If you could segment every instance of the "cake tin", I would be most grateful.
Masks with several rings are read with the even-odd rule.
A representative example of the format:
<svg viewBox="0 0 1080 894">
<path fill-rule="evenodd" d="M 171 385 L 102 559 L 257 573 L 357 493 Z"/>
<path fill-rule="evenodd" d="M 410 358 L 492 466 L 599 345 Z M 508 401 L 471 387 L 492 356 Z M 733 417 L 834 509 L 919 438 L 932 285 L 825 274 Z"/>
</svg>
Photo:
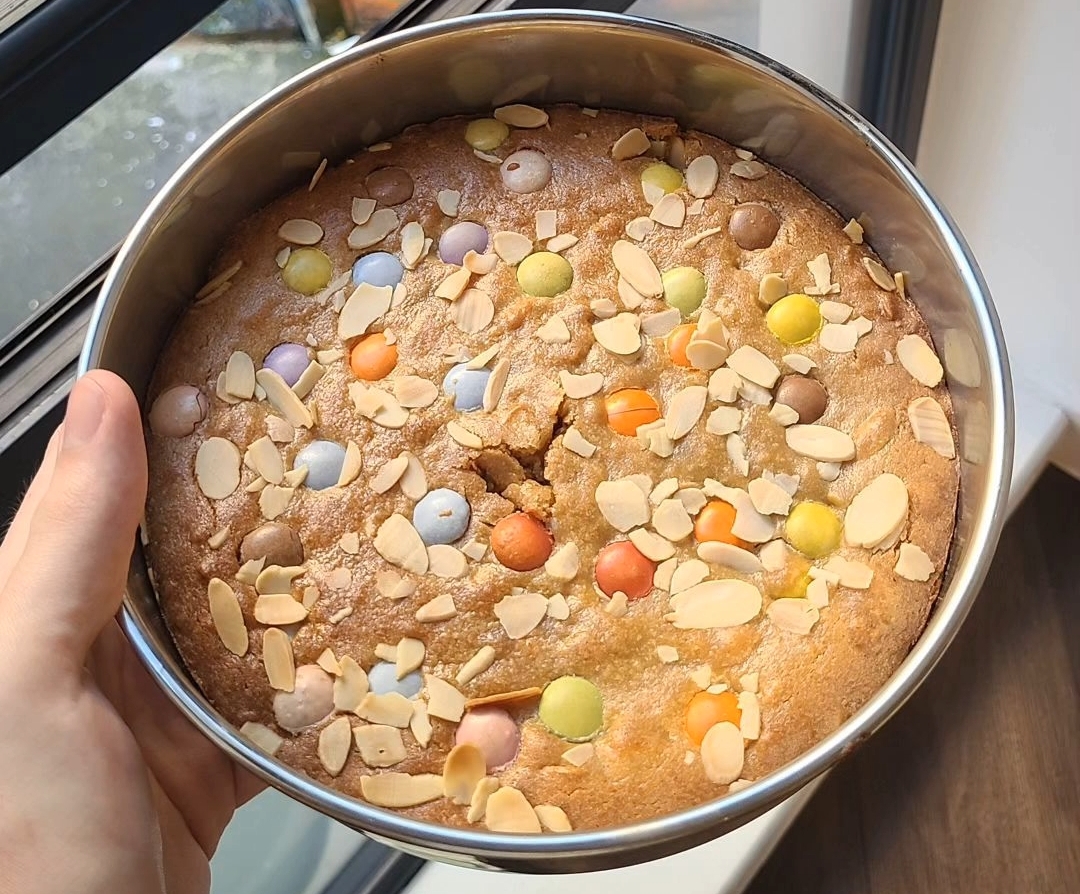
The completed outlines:
<svg viewBox="0 0 1080 894">
<path fill-rule="evenodd" d="M 476 16 L 429 25 L 377 40 L 315 66 L 250 106 L 222 128 L 172 177 L 140 218 L 121 250 L 100 295 L 81 360 L 80 371 L 102 366 L 123 375 L 142 401 L 158 355 L 175 322 L 205 279 L 210 264 L 234 225 L 285 191 L 306 183 L 323 157 L 334 163 L 413 124 L 453 114 L 489 113 L 494 106 L 518 101 L 537 104 L 565 102 L 665 116 L 747 148 L 799 180 L 843 215 L 862 219 L 871 245 L 891 269 L 906 271 L 910 293 L 925 317 L 945 366 L 956 415 L 961 477 L 956 533 L 938 601 L 924 632 L 906 659 L 879 692 L 836 731 L 787 765 L 741 791 L 681 812 L 626 826 L 558 835 L 518 836 L 430 824 L 350 798 L 316 782 L 257 750 L 214 710 L 186 672 L 160 614 L 141 548 L 134 555 L 120 621 L 136 652 L 181 711 L 228 754 L 281 791 L 386 844 L 423 856 L 465 865 L 535 873 L 607 869 L 662 857 L 721 835 L 776 805 L 857 748 L 899 708 L 928 674 L 958 631 L 988 568 L 1004 519 L 1012 459 L 1013 407 L 1004 342 L 986 285 L 960 233 L 899 152 L 859 115 L 805 79 L 768 58 L 715 37 L 660 23 L 600 13 L 533 11 Z"/>
</svg>

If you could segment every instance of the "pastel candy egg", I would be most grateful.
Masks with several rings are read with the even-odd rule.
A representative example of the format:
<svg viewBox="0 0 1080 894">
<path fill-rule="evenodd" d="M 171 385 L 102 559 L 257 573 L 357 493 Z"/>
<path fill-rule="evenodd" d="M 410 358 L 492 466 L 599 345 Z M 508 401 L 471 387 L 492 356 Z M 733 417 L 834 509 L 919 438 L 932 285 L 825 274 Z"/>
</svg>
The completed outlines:
<svg viewBox="0 0 1080 894">
<path fill-rule="evenodd" d="M 190 435 L 198 424 L 205 419 L 208 409 L 208 401 L 199 389 L 194 386 L 185 384 L 172 387 L 161 394 L 154 402 L 148 416 L 148 421 L 152 432 L 160 436 L 178 438 Z"/>
<path fill-rule="evenodd" d="M 334 441 L 316 440 L 306 446 L 295 456 L 294 467 L 307 466 L 308 470 L 304 483 L 309 489 L 320 490 L 334 487 L 339 479 L 345 458 L 345 449 Z"/>
<path fill-rule="evenodd" d="M 401 204 L 412 197 L 414 190 L 414 183 L 410 174 L 401 167 L 386 167 L 372 171 L 365 179 L 365 186 L 370 197 L 375 199 L 380 205 L 391 206 Z"/>
<path fill-rule="evenodd" d="M 780 221 L 776 214 L 769 208 L 759 203 L 748 203 L 739 205 L 733 210 L 729 223 L 729 232 L 739 246 L 745 250 L 756 250 L 768 247 L 774 241 L 779 229 Z"/>
<path fill-rule="evenodd" d="M 451 368 L 443 380 L 443 389 L 446 394 L 454 398 L 455 409 L 462 411 L 470 411 L 480 409 L 483 405 L 483 397 L 491 371 L 486 369 L 472 370 L 467 369 L 465 363 L 460 363 Z"/>
<path fill-rule="evenodd" d="M 377 287 L 396 286 L 401 282 L 404 272 L 404 268 L 400 260 L 393 254 L 379 251 L 362 256 L 354 264 L 352 270 L 352 280 L 354 285 L 358 286 L 365 283 Z"/>
<path fill-rule="evenodd" d="M 524 194 L 536 192 L 543 188 L 551 181 L 552 169 L 550 162 L 543 153 L 532 149 L 524 149 L 515 152 L 506 158 L 500 169 L 500 174 L 506 188 L 515 193 Z"/>
<path fill-rule="evenodd" d="M 766 324 L 775 337 L 785 344 L 793 345 L 807 342 L 815 336 L 822 326 L 822 319 L 818 303 L 805 294 L 794 293 L 780 299 L 770 307 L 766 314 Z"/>
<path fill-rule="evenodd" d="M 265 558 L 265 565 L 294 566 L 302 565 L 304 558 L 304 551 L 299 535 L 287 525 L 279 522 L 267 522 L 252 530 L 245 535 L 240 545 L 239 555 L 242 562 Z"/>
<path fill-rule="evenodd" d="M 683 176 L 678 170 L 663 162 L 658 162 L 649 165 L 641 171 L 641 181 L 643 186 L 648 185 L 658 188 L 665 194 L 674 192 L 682 187 L 684 180 Z"/>
<path fill-rule="evenodd" d="M 652 396 L 643 390 L 630 388 L 617 391 L 607 396 L 604 401 L 605 410 L 609 427 L 617 433 L 629 436 L 635 435 L 638 427 L 657 421 L 661 416 L 658 404 Z"/>
<path fill-rule="evenodd" d="M 316 665 L 303 665 L 296 668 L 294 688 L 292 692 L 278 691 L 273 698 L 273 708 L 277 725 L 291 732 L 296 732 L 321 721 L 334 710 L 333 693 L 333 680 L 323 669 Z"/>
<path fill-rule="evenodd" d="M 310 363 L 310 358 L 307 347 L 294 343 L 283 343 L 274 347 L 266 356 L 263 361 L 263 366 L 278 373 L 290 387 L 294 386 Z"/>
<path fill-rule="evenodd" d="M 480 151 L 489 152 L 495 149 L 505 141 L 511 131 L 507 124 L 492 118 L 482 118 L 471 121 L 466 127 L 465 139 L 469 146 Z"/>
<path fill-rule="evenodd" d="M 417 671 L 411 671 L 398 681 L 396 674 L 396 665 L 390 662 L 380 661 L 373 665 L 368 674 L 369 691 L 377 695 L 382 695 L 396 692 L 409 699 L 415 698 L 421 691 L 423 684 L 422 675 Z"/>
<path fill-rule="evenodd" d="M 470 744 L 479 749 L 484 756 L 487 768 L 489 772 L 510 763 L 517 755 L 520 743 L 520 732 L 517 724 L 506 711 L 498 707 L 482 706 L 469 711 L 463 716 L 455 734 L 455 745 Z"/>
<path fill-rule="evenodd" d="M 840 519 L 832 509 L 824 504 L 812 501 L 805 501 L 799 503 L 792 508 L 786 520 L 784 530 L 784 538 L 791 546 L 811 559 L 821 558 L 834 550 L 839 545 L 842 531 Z"/>
<path fill-rule="evenodd" d="M 738 705 L 738 697 L 729 690 L 718 693 L 699 692 L 688 703 L 685 721 L 687 734 L 693 744 L 699 746 L 710 728 L 719 722 L 727 722 L 739 725 L 741 718 L 741 711 Z"/>
<path fill-rule="evenodd" d="M 823 414 L 827 406 L 828 396 L 825 387 L 815 379 L 799 375 L 788 375 L 781 379 L 775 394 L 776 402 L 790 406 L 798 415 L 798 421 L 803 424 L 809 424 L 818 420 Z"/>
<path fill-rule="evenodd" d="M 595 685 L 586 679 L 575 676 L 563 676 L 551 682 L 544 690 L 540 700 L 539 709 L 540 720 L 556 735 L 570 741 L 585 741 L 596 735 L 603 725 L 603 704 L 601 694 Z"/>
<path fill-rule="evenodd" d="M 608 597 L 621 590 L 629 600 L 639 599 L 651 593 L 656 565 L 643 554 L 629 541 L 618 541 L 602 548 L 597 555 L 595 570 L 597 584 Z"/>
<path fill-rule="evenodd" d="M 332 276 L 333 266 L 329 257 L 322 251 L 312 248 L 299 248 L 291 252 L 282 273 L 283 280 L 288 287 L 302 294 L 311 295 L 326 287 Z"/>
<path fill-rule="evenodd" d="M 469 503 L 462 494 L 447 488 L 440 488 L 428 492 L 414 507 L 412 521 L 415 528 L 426 545 L 449 544 L 459 539 L 467 530 L 471 514 Z"/>
<path fill-rule="evenodd" d="M 375 381 L 384 378 L 394 369 L 398 360 L 398 352 L 396 343 L 388 343 L 385 333 L 379 332 L 363 337 L 350 351 L 350 368 L 357 377 L 364 380 Z"/>
<path fill-rule="evenodd" d="M 489 235 L 485 227 L 472 221 L 462 221 L 449 227 L 440 237 L 438 250 L 440 259 L 446 263 L 462 266 L 465 254 L 471 250 L 483 255 L 488 245 Z"/>
<path fill-rule="evenodd" d="M 567 260 L 554 252 L 540 251 L 527 256 L 517 267 L 517 280 L 523 291 L 528 295 L 536 297 L 553 297 L 569 289 L 573 281 L 573 269 Z"/>
<path fill-rule="evenodd" d="M 554 542 L 551 534 L 541 521 L 526 512 L 515 512 L 500 519 L 493 527 L 490 536 L 490 544 L 496 559 L 504 566 L 516 571 L 528 571 L 540 568 L 551 555 Z"/>
<path fill-rule="evenodd" d="M 692 267 L 684 266 L 665 271 L 662 275 L 665 302 L 670 306 L 679 310 L 684 316 L 688 316 L 698 310 L 705 298 L 707 286 L 705 277 L 700 271 Z"/>
</svg>

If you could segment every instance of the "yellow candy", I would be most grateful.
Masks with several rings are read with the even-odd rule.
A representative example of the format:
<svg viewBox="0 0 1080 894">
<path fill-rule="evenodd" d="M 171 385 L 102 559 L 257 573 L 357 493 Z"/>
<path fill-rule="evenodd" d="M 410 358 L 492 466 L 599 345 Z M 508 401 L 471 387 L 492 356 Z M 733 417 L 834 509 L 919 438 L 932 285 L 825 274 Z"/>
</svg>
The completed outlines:
<svg viewBox="0 0 1080 894">
<path fill-rule="evenodd" d="M 646 167 L 641 174 L 641 181 L 643 185 L 648 184 L 659 188 L 666 194 L 674 192 L 682 187 L 684 182 L 683 175 L 676 169 L 665 163 L 657 162 Z"/>
<path fill-rule="evenodd" d="M 766 323 L 771 332 L 783 343 L 793 345 L 804 343 L 815 337 L 822 325 L 822 318 L 818 304 L 807 295 L 796 293 L 780 299 L 766 313 Z"/>
<path fill-rule="evenodd" d="M 787 518 L 784 531 L 784 539 L 798 551 L 813 559 L 824 557 L 839 545 L 842 531 L 840 519 L 832 509 L 820 502 L 805 501 L 796 505 L 790 512 Z"/>
<path fill-rule="evenodd" d="M 560 255 L 550 252 L 541 251 L 528 256 L 517 267 L 517 278 L 520 286 L 527 295 L 538 297 L 553 297 L 569 289 L 573 281 L 573 270 L 568 261 Z"/>
<path fill-rule="evenodd" d="M 509 135 L 509 128 L 505 123 L 492 118 L 482 118 L 471 121 L 467 126 L 465 132 L 465 140 L 472 148 L 486 152 L 493 150 L 503 143 Z"/>
<path fill-rule="evenodd" d="M 292 251 L 282 272 L 284 282 L 289 288 L 306 295 L 310 295 L 322 289 L 329 283 L 333 270 L 332 262 L 324 252 L 313 248 L 302 248 Z"/>
</svg>

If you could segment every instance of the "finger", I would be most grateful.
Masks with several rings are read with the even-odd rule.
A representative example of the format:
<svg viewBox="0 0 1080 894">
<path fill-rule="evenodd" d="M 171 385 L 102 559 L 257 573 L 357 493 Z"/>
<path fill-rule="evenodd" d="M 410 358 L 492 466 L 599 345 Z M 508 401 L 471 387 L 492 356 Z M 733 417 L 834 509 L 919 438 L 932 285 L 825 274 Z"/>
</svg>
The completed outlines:
<svg viewBox="0 0 1080 894">
<path fill-rule="evenodd" d="M 32 518 L 52 478 L 62 430 L 62 424 L 53 433 L 48 444 L 40 467 L 25 494 L 17 512 L 8 529 L 0 549 L 0 594 L 2 594 L 11 572 L 24 550 L 29 533 Z"/>
<path fill-rule="evenodd" d="M 79 380 L 71 393 L 53 475 L 33 513 L 25 546 L 9 577 L 2 605 L 5 615 L 0 625 L 19 650 L 44 650 L 54 662 L 59 659 L 73 670 L 80 670 L 92 641 L 118 608 L 123 592 L 137 525 L 142 513 L 146 489 L 146 460 L 139 410 L 129 387 L 114 374 L 97 369 Z"/>
</svg>

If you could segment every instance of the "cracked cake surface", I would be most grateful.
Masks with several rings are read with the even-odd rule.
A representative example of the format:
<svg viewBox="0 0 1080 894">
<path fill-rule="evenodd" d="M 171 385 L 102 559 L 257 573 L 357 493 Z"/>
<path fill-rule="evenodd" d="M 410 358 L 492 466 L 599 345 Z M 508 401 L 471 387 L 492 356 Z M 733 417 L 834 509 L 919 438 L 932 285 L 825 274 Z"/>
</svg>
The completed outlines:
<svg viewBox="0 0 1080 894">
<path fill-rule="evenodd" d="M 345 793 L 431 821 L 522 832 L 594 828 L 646 819 L 713 799 L 776 770 L 838 727 L 884 683 L 919 637 L 935 598 L 951 540 L 958 482 L 950 402 L 928 331 L 898 275 L 879 264 L 856 221 L 847 223 L 792 178 L 712 136 L 680 131 L 674 122 L 621 112 L 511 106 L 482 119 L 453 118 L 417 127 L 317 174 L 237 227 L 164 349 L 148 395 L 147 555 L 167 624 L 192 675 L 221 714 L 280 760 Z"/>
</svg>

